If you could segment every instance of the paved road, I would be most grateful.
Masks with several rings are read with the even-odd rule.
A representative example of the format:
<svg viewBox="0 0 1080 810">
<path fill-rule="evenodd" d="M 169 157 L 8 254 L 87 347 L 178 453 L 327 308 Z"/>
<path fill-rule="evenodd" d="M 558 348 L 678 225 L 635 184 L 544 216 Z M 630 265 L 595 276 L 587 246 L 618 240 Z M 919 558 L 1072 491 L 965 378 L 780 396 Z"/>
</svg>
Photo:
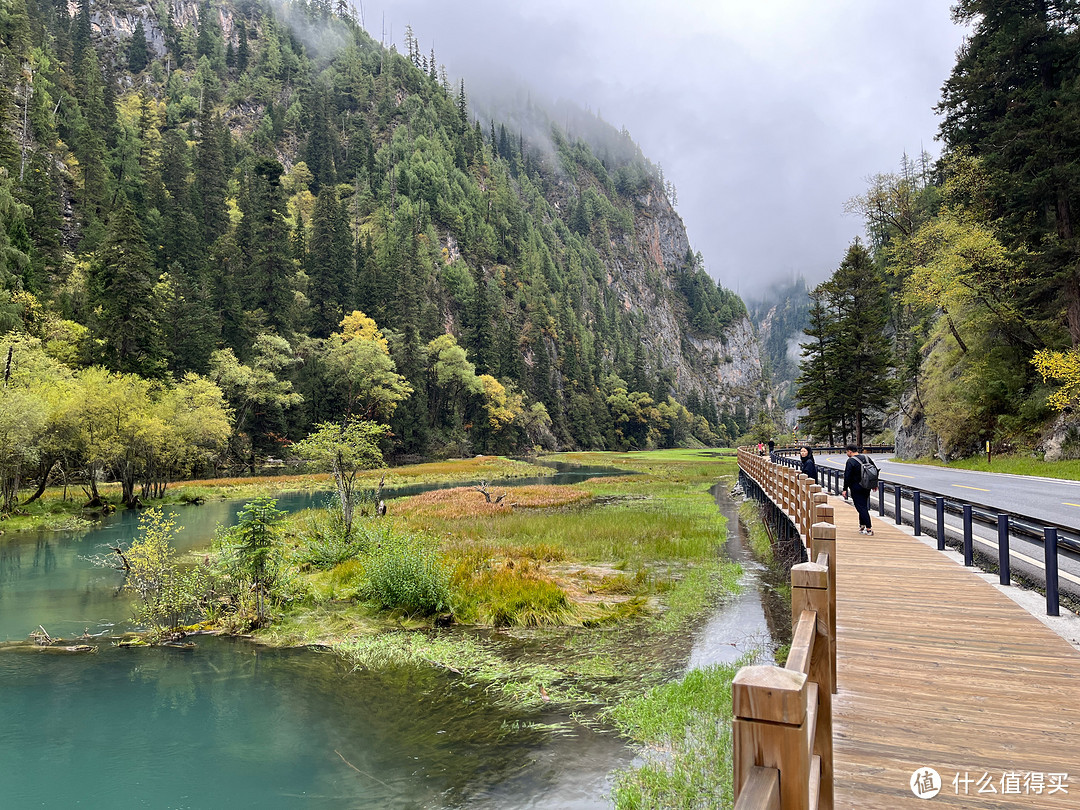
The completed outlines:
<svg viewBox="0 0 1080 810">
<path fill-rule="evenodd" d="M 885 456 L 875 455 L 883 480 L 898 484 L 903 488 L 918 488 L 995 509 L 1000 509 L 1080 531 L 1080 482 L 954 469 L 902 463 Z M 818 456 L 818 464 L 842 470 L 847 457 L 842 455 Z"/>
<path fill-rule="evenodd" d="M 1061 591 L 1080 601 L 1080 533 L 1080 483 L 1052 479 L 935 467 L 898 462 L 887 456 L 874 454 L 883 481 L 897 484 L 903 489 L 918 489 L 986 507 L 989 512 L 1000 510 L 1028 517 L 1037 526 L 1043 522 L 1074 530 L 1063 532 L 1059 563 Z M 1014 574 L 1022 574 L 1036 581 L 1044 581 L 1044 549 L 1040 538 L 1010 533 L 1010 558 Z M 972 530 L 975 547 L 992 560 L 998 557 L 996 527 L 976 522 Z M 847 459 L 845 455 L 824 455 L 817 457 L 818 466 L 842 470 Z M 947 535 L 955 540 L 963 535 L 959 516 L 949 514 L 946 519 Z M 932 508 L 924 504 L 923 519 L 928 525 L 934 520 Z M 871 496 L 871 514 L 878 521 L 878 497 Z M 911 523 L 911 504 L 905 501 L 903 508 L 906 523 Z M 885 501 L 887 512 L 892 512 L 893 498 L 887 491 Z"/>
</svg>

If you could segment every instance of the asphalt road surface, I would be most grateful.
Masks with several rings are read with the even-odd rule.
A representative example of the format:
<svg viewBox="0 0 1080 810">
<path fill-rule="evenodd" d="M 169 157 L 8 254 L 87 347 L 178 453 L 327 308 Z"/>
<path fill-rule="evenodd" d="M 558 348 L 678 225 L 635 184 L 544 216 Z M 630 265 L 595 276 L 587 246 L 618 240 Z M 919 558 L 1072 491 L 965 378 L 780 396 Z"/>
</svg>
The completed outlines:
<svg viewBox="0 0 1080 810">
<path fill-rule="evenodd" d="M 1062 527 L 1062 542 L 1059 548 L 1059 586 L 1063 594 L 1068 594 L 1076 605 L 1080 600 L 1080 482 L 911 464 L 895 461 L 889 456 L 874 454 L 883 481 L 897 484 L 904 490 L 914 489 L 969 503 L 990 513 L 1005 512 L 1028 518 L 1034 529 L 1044 524 Z M 1045 552 L 1042 540 L 1029 534 L 1010 532 L 1010 563 L 1014 577 L 1018 575 L 1045 586 Z M 975 550 L 993 562 L 999 558 L 996 526 L 976 521 L 972 531 Z M 871 496 L 871 514 L 874 521 L 886 520 L 892 523 L 893 494 L 886 490 L 885 500 L 886 518 L 879 515 L 877 493 Z M 954 542 L 962 538 L 962 521 L 958 514 L 946 514 L 946 535 Z M 819 467 L 842 470 L 847 460 L 846 455 L 822 455 L 815 457 Z M 935 520 L 933 504 L 922 504 L 922 520 L 925 527 L 932 526 Z M 912 523 L 911 500 L 905 500 L 901 510 L 908 525 Z"/>
<path fill-rule="evenodd" d="M 918 465 L 898 462 L 887 456 L 873 455 L 883 480 L 898 484 L 903 488 L 916 488 L 984 506 L 991 510 L 1001 510 L 1080 531 L 1080 482 Z M 847 459 L 846 455 L 828 455 L 817 457 L 818 464 L 842 470 Z"/>
</svg>

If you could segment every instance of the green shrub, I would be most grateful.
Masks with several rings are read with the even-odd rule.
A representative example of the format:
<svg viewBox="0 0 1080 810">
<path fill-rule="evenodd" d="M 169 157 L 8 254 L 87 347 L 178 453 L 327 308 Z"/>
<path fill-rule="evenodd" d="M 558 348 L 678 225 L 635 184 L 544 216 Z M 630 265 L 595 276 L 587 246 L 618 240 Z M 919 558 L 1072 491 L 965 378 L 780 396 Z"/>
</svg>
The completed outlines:
<svg viewBox="0 0 1080 810">
<path fill-rule="evenodd" d="M 312 513 L 301 535 L 301 544 L 297 552 L 298 561 L 321 570 L 328 570 L 347 560 L 354 559 L 369 548 L 369 540 L 373 530 L 360 524 L 354 524 L 351 532 L 347 531 L 340 503 L 335 496 L 327 505 L 326 509 Z"/>
<path fill-rule="evenodd" d="M 384 609 L 399 610 L 412 614 L 428 615 L 449 609 L 450 603 L 449 574 L 434 544 L 423 536 L 401 534 L 388 527 L 370 547 L 366 581 L 362 589 L 363 597 Z"/>
</svg>

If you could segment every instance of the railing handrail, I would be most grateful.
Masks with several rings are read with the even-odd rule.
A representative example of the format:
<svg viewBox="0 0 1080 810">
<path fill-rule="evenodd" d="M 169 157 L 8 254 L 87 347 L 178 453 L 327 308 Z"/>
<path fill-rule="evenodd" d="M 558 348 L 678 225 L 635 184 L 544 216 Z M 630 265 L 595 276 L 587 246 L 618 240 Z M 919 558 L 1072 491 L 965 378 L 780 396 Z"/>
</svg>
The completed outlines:
<svg viewBox="0 0 1080 810">
<path fill-rule="evenodd" d="M 734 784 L 737 810 L 833 810 L 832 695 L 836 688 L 835 575 L 835 528 L 832 510 L 821 487 L 802 474 L 743 447 L 738 450 L 740 470 L 756 482 L 764 494 L 790 519 L 813 561 L 791 567 L 793 639 L 786 667 L 761 666 L 743 667 L 733 681 Z"/>
<path fill-rule="evenodd" d="M 944 497 L 947 501 L 959 504 L 967 504 L 994 514 L 1007 514 L 1020 520 L 1044 527 L 1052 527 L 1074 533 L 1080 533 L 1080 527 L 1058 522 L 1011 509 L 1006 509 L 965 497 L 961 497 L 931 488 L 907 484 L 887 479 L 889 473 L 882 471 L 878 480 L 890 486 L 899 486 L 902 490 L 911 491 L 917 491 L 924 495 L 935 497 Z M 828 467 L 824 464 L 818 464 L 819 469 L 825 468 L 840 471 L 840 468 Z"/>
</svg>

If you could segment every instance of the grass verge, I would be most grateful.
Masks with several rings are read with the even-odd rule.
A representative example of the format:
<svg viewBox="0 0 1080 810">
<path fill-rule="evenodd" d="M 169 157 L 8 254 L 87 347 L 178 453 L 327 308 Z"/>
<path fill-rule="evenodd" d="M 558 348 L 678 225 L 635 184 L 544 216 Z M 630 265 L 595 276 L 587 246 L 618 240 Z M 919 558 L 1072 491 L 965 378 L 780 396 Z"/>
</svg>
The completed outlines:
<svg viewBox="0 0 1080 810">
<path fill-rule="evenodd" d="M 897 460 L 903 463 L 968 470 L 1051 478 L 1066 480 L 1080 480 L 1080 460 L 1045 461 L 1028 456 L 1010 455 L 994 455 L 989 463 L 984 455 L 969 458 L 946 463 L 934 458 L 927 458 L 912 460 Z"/>
</svg>

